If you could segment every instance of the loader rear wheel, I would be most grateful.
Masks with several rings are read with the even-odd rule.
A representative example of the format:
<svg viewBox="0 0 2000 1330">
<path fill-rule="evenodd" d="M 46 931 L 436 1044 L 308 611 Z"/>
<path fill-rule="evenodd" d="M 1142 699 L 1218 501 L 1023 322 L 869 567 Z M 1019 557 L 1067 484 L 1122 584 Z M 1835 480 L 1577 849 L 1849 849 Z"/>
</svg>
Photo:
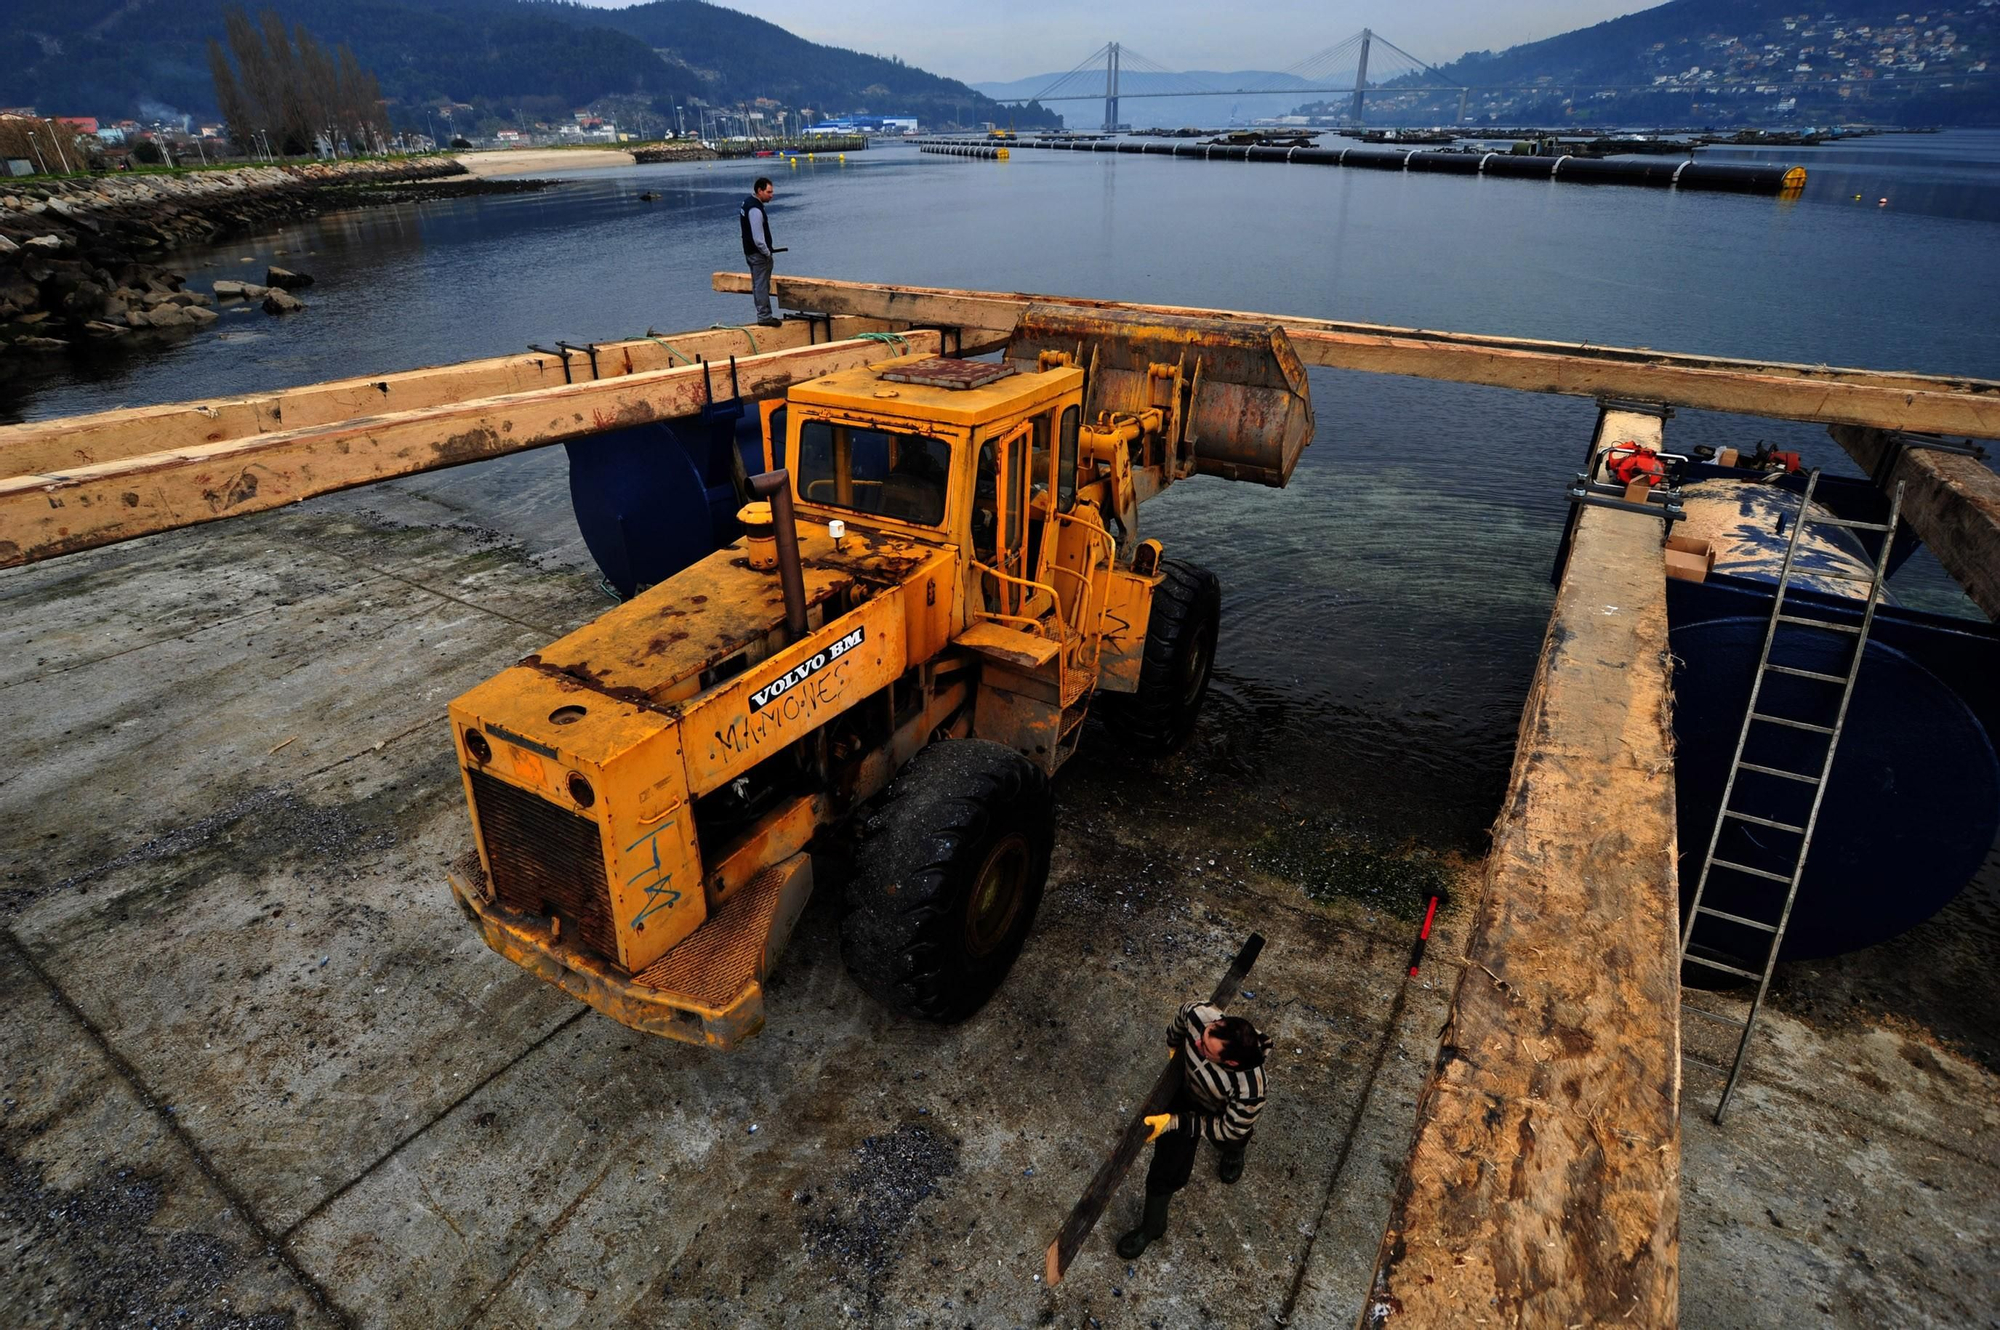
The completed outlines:
<svg viewBox="0 0 2000 1330">
<path fill-rule="evenodd" d="M 996 992 L 1025 942 L 1046 883 L 1053 837 L 1053 801 L 1046 776 L 1022 755 L 997 743 L 969 739 L 940 741 L 920 751 L 895 778 L 881 807 L 864 826 L 842 926 L 843 959 L 857 983 L 883 1004 L 904 1015 L 947 1023 L 969 1018 Z"/>
<path fill-rule="evenodd" d="M 1191 738 L 1209 685 L 1218 633 L 1221 597 L 1219 581 L 1213 572 L 1179 560 L 1162 560 L 1163 579 L 1154 592 L 1138 690 L 1134 694 L 1099 693 L 1098 713 L 1115 735 L 1130 748 L 1149 755 L 1166 755 L 1180 750 Z"/>
</svg>

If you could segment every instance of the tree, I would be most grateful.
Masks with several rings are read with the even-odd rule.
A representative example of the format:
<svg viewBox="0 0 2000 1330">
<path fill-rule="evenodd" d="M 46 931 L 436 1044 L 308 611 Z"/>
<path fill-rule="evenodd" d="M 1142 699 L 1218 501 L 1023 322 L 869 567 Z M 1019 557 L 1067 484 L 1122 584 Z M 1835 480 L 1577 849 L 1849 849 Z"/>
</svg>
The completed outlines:
<svg viewBox="0 0 2000 1330">
<path fill-rule="evenodd" d="M 331 53 L 301 23 L 288 29 L 278 12 L 268 9 L 254 25 L 244 10 L 235 7 L 224 14 L 228 49 L 210 42 L 210 63 L 218 100 L 233 139 L 246 143 L 259 132 L 285 156 L 309 153 L 323 135 L 337 149 L 343 139 L 365 150 L 386 127 L 380 89 L 373 72 L 362 68 L 346 44 Z"/>
<path fill-rule="evenodd" d="M 227 138 L 241 150 L 248 150 L 254 125 L 250 102 L 236 78 L 221 43 L 211 37 L 207 43 L 209 65 Z"/>
</svg>

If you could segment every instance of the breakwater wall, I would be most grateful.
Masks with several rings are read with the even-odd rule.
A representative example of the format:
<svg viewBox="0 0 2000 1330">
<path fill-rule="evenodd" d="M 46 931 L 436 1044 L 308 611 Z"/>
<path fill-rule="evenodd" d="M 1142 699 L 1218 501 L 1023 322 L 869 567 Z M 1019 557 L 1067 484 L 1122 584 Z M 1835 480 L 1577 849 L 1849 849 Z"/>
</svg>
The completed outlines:
<svg viewBox="0 0 2000 1330">
<path fill-rule="evenodd" d="M 156 329 L 146 313 L 167 304 L 200 310 L 210 299 L 184 292 L 185 279 L 161 261 L 173 250 L 279 225 L 339 208 L 410 200 L 467 172 L 451 158 L 437 156 L 386 161 L 352 161 L 189 172 L 184 174 L 140 173 L 45 179 L 0 186 L 0 361 L 14 354 L 61 353 L 81 346 L 143 340 Z M 180 330 L 200 326 L 209 320 L 197 313 L 160 322 Z M 435 188 L 461 191 L 466 185 L 453 182 Z"/>
<path fill-rule="evenodd" d="M 1011 146 L 1051 151 L 1108 152 L 1210 161 L 1241 161 L 1546 180 L 1585 184 L 1615 184 L 1776 195 L 1803 188 L 1807 172 L 1799 166 L 1703 162 L 1695 159 L 1599 159 L 1574 156 L 1532 156 L 1498 152 L 1472 153 L 1409 149 L 1232 146 L 1119 140 L 1087 142 L 1021 140 Z"/>
</svg>

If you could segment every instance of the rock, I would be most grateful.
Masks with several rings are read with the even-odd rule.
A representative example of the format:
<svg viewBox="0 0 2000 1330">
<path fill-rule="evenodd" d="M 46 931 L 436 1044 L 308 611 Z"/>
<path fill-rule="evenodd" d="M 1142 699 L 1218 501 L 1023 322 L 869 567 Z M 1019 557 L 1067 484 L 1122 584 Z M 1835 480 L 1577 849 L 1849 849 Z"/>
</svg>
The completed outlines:
<svg viewBox="0 0 2000 1330">
<path fill-rule="evenodd" d="M 62 238 L 56 235 L 46 235 L 29 239 L 25 244 L 51 250 L 61 249 L 63 243 Z"/>
<path fill-rule="evenodd" d="M 0 254 L 17 252 L 21 246 L 9 238 L 0 234 Z"/>
<path fill-rule="evenodd" d="M 150 317 L 144 309 L 129 309 L 125 317 L 125 321 L 128 327 L 143 328 L 150 326 Z"/>
<path fill-rule="evenodd" d="M 91 336 L 102 338 L 111 338 L 127 335 L 128 331 L 126 327 L 102 321 L 90 321 L 83 325 L 84 331 Z"/>
<path fill-rule="evenodd" d="M 187 321 L 194 326 L 203 326 L 215 322 L 220 316 L 212 309 L 197 305 L 181 307 L 181 312 Z"/>
<path fill-rule="evenodd" d="M 172 302 L 185 307 L 204 306 L 211 305 L 215 302 L 212 297 L 202 293 L 183 290 L 174 293 L 167 298 Z"/>
<path fill-rule="evenodd" d="M 192 316 L 192 311 L 184 307 L 172 304 L 163 304 L 152 309 L 146 313 L 147 325 L 154 328 L 166 328 L 188 326 L 196 321 Z"/>
<path fill-rule="evenodd" d="M 306 308 L 303 303 L 283 290 L 273 290 L 268 292 L 263 301 L 263 309 L 273 315 L 300 311 Z"/>
<path fill-rule="evenodd" d="M 218 299 L 241 298 L 249 298 L 249 289 L 253 284 L 233 279 L 218 279 L 213 284 L 213 293 Z"/>
<path fill-rule="evenodd" d="M 267 268 L 266 285 L 289 291 L 304 288 L 313 284 L 314 280 L 310 275 L 298 273 L 279 267 L 272 266 Z"/>
<path fill-rule="evenodd" d="M 28 337 L 17 340 L 11 344 L 17 350 L 36 352 L 58 352 L 68 349 L 69 343 L 60 339 L 41 337 Z"/>
</svg>

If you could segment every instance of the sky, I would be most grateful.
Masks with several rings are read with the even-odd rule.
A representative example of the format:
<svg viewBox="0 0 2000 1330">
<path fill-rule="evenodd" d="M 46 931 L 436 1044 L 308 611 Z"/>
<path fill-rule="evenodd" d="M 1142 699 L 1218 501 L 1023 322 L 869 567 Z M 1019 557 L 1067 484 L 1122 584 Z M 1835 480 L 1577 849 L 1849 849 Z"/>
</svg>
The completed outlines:
<svg viewBox="0 0 2000 1330">
<path fill-rule="evenodd" d="M 1001 81 L 1066 70 L 1112 39 L 1169 69 L 1281 70 L 1368 27 L 1422 60 L 1440 65 L 1470 50 L 1505 48 L 1652 6 L 1644 0 L 1269 0 L 1241 8 L 1208 0 L 1098 0 L 1083 6 L 1068 0 L 862 0 L 730 0 L 727 7 L 756 15 L 811 40 L 882 55 L 894 55 L 921 68 L 966 82 Z M 622 8 L 627 0 L 584 0 L 600 7 Z"/>
</svg>

